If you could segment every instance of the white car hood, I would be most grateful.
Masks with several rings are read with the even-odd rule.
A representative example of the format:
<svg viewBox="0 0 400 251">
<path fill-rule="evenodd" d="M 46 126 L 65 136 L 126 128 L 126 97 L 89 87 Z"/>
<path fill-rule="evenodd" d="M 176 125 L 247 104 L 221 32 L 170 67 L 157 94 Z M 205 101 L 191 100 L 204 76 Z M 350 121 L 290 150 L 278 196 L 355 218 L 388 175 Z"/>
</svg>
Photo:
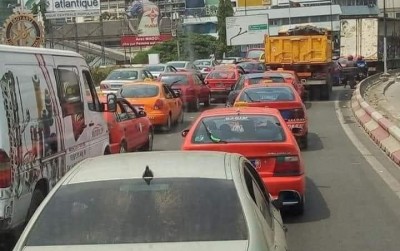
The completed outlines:
<svg viewBox="0 0 400 251">
<path fill-rule="evenodd" d="M 195 251 L 219 251 L 223 250 L 236 251 L 243 251 L 247 250 L 248 244 L 248 240 L 240 240 L 236 241 L 229 241 L 197 242 L 180 242 L 162 243 L 140 244 L 114 244 L 92 245 L 82 245 L 60 246 L 29 246 L 22 249 L 24 251 L 133 251 L 131 250 L 140 251 L 188 251 L 186 250 Z"/>
</svg>

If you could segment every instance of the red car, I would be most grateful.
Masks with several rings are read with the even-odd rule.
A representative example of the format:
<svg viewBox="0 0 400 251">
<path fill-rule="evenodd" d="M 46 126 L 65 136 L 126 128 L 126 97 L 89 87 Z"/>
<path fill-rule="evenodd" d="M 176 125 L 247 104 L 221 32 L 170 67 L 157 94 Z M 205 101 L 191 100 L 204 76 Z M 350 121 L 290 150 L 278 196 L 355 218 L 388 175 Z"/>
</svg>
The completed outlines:
<svg viewBox="0 0 400 251">
<path fill-rule="evenodd" d="M 292 131 L 302 149 L 308 148 L 308 120 L 305 106 L 297 92 L 291 84 L 285 83 L 267 83 L 259 84 L 246 87 L 240 92 L 235 101 L 234 107 L 266 107 L 278 109 L 289 127 Z"/>
<path fill-rule="evenodd" d="M 162 83 L 167 85 L 173 90 L 180 93 L 185 108 L 187 108 L 193 111 L 199 111 L 201 102 L 206 106 L 210 106 L 211 100 L 211 95 L 209 87 L 195 74 L 191 72 L 179 72 L 175 73 L 160 74 L 160 80 Z"/>
<path fill-rule="evenodd" d="M 304 85 L 302 84 L 295 71 L 285 70 L 279 68 L 275 71 L 269 71 L 271 72 L 275 72 L 281 74 L 284 78 L 286 82 L 292 84 L 296 90 L 299 94 L 302 99 L 304 99 L 306 94 Z"/>
<path fill-rule="evenodd" d="M 244 71 L 232 66 L 233 67 L 217 67 L 208 74 L 205 79 L 205 83 L 207 84 L 211 91 L 212 98 L 226 102 L 227 97 L 233 86 L 239 78 L 240 76 L 244 74 Z"/>
<path fill-rule="evenodd" d="M 136 110 L 127 100 L 120 98 L 117 101 L 117 112 L 104 112 L 104 117 L 108 124 L 110 140 L 110 153 L 122 153 L 140 150 L 151 151 L 153 147 L 153 127 L 145 112 L 142 110 Z"/>
<path fill-rule="evenodd" d="M 251 161 L 262 178 L 273 198 L 279 198 L 283 204 L 297 214 L 303 213 L 305 197 L 305 173 L 303 160 L 297 143 L 293 135 L 280 114 L 278 110 L 269 108 L 242 107 L 240 108 L 221 108 L 204 111 L 195 122 L 191 128 L 183 131 L 181 136 L 185 137 L 181 150 L 204 150 L 219 151 L 242 154 Z"/>
</svg>

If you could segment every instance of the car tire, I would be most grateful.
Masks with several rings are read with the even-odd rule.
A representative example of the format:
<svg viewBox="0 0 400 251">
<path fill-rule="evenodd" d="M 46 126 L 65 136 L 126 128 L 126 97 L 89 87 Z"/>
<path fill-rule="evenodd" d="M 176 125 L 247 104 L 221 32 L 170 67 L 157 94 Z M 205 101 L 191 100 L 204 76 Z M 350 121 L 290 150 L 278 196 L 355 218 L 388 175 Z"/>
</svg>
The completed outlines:
<svg viewBox="0 0 400 251">
<path fill-rule="evenodd" d="M 45 197 L 41 190 L 39 189 L 35 189 L 32 194 L 31 202 L 30 204 L 26 218 L 26 224 L 30 220 L 33 215 L 44 199 Z"/>
<path fill-rule="evenodd" d="M 209 107 L 211 103 L 211 94 L 208 94 L 208 98 L 207 99 L 204 103 L 204 105 L 205 107 Z"/>
<path fill-rule="evenodd" d="M 296 205 L 291 208 L 291 213 L 294 215 L 299 216 L 304 214 L 305 200 L 305 196 L 303 195 L 301 200 L 299 204 Z"/>
<path fill-rule="evenodd" d="M 172 126 L 172 122 L 171 113 L 168 117 L 166 124 L 163 126 L 162 125 L 162 129 L 164 132 L 168 132 L 171 131 Z"/>
<path fill-rule="evenodd" d="M 152 128 L 150 128 L 149 131 L 148 136 L 148 140 L 144 146 L 143 145 L 142 151 L 152 151 L 153 149 L 154 136 L 154 132 Z"/>
<path fill-rule="evenodd" d="M 200 102 L 198 96 L 195 101 L 194 103 L 193 101 L 192 107 L 192 111 L 194 112 L 198 112 L 200 109 Z"/>
<path fill-rule="evenodd" d="M 125 142 L 122 142 L 120 145 L 120 149 L 119 151 L 120 155 L 122 153 L 127 153 L 128 151 L 127 152 L 127 147 Z"/>
<path fill-rule="evenodd" d="M 300 149 L 303 150 L 307 149 L 308 147 L 308 134 L 305 135 L 301 137 L 300 138 Z"/>
</svg>

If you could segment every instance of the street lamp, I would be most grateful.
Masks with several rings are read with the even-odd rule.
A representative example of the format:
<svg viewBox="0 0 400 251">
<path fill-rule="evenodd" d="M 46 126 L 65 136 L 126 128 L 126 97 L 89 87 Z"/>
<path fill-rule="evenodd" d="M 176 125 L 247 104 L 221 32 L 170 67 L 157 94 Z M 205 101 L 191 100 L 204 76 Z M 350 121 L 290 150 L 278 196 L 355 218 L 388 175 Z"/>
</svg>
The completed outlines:
<svg viewBox="0 0 400 251">
<path fill-rule="evenodd" d="M 176 37 L 177 48 L 177 52 L 178 60 L 180 60 L 180 48 L 179 33 L 179 29 L 178 25 L 181 20 L 179 13 L 175 12 L 172 15 L 173 24 L 173 28 L 171 32 L 173 37 Z"/>
</svg>

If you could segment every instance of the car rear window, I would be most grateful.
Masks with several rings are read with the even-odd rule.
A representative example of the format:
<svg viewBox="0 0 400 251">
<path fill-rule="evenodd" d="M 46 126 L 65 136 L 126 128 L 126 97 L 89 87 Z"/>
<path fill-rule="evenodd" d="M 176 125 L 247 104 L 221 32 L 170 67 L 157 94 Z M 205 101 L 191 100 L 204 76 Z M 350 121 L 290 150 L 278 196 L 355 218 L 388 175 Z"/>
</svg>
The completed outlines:
<svg viewBox="0 0 400 251">
<path fill-rule="evenodd" d="M 285 80 L 283 76 L 279 76 L 268 75 L 264 76 L 254 77 L 249 78 L 250 85 L 251 84 L 258 84 L 263 80 L 271 80 L 271 82 L 276 83 L 285 83 Z"/>
<path fill-rule="evenodd" d="M 235 79 L 236 77 L 236 75 L 234 71 L 213 71 L 206 77 L 209 79 Z"/>
<path fill-rule="evenodd" d="M 249 52 L 248 50 L 247 58 L 259 58 L 262 53 L 264 53 L 264 51 L 262 50 L 250 50 Z"/>
<path fill-rule="evenodd" d="M 124 71 L 119 70 L 117 71 L 113 71 L 107 76 L 106 80 L 137 80 L 138 78 L 138 71 L 132 70 L 122 70 Z"/>
<path fill-rule="evenodd" d="M 145 68 L 151 72 L 163 72 L 165 70 L 165 66 L 148 66 Z"/>
<path fill-rule="evenodd" d="M 165 75 L 161 76 L 161 82 L 168 85 L 182 85 L 187 84 L 189 83 L 188 78 L 186 75 L 181 75 L 175 74 L 173 75 Z"/>
<path fill-rule="evenodd" d="M 211 65 L 211 61 L 207 60 L 197 60 L 199 61 L 194 61 L 194 64 L 197 66 L 209 66 Z"/>
<path fill-rule="evenodd" d="M 259 102 L 282 101 L 293 101 L 295 100 L 295 96 L 291 88 L 284 86 L 282 87 L 265 87 L 249 88 L 242 91 L 238 99 L 239 101 L 252 102 Z"/>
<path fill-rule="evenodd" d="M 171 65 L 175 67 L 176 68 L 185 68 L 186 64 L 185 62 L 170 62 L 172 63 L 168 63 L 168 65 Z"/>
<path fill-rule="evenodd" d="M 141 84 L 139 85 L 125 86 L 121 89 L 120 94 L 123 98 L 142 98 L 153 97 L 158 96 L 159 92 L 159 87 L 154 85 Z"/>
<path fill-rule="evenodd" d="M 225 116 L 219 116 L 203 118 L 196 128 L 192 139 L 192 143 L 197 144 L 206 144 L 224 142 L 281 142 L 285 140 L 285 136 L 284 131 L 280 125 L 279 120 L 274 115 L 229 115 Z"/>
<path fill-rule="evenodd" d="M 26 246 L 75 245 L 137 243 L 178 242 L 201 241 L 246 240 L 248 235 L 245 219 L 235 186 L 232 180 L 198 178 L 154 178 L 148 186 L 143 179 L 117 180 L 74 184 L 63 186 L 48 203 L 42 212 L 28 235 Z"/>
</svg>

